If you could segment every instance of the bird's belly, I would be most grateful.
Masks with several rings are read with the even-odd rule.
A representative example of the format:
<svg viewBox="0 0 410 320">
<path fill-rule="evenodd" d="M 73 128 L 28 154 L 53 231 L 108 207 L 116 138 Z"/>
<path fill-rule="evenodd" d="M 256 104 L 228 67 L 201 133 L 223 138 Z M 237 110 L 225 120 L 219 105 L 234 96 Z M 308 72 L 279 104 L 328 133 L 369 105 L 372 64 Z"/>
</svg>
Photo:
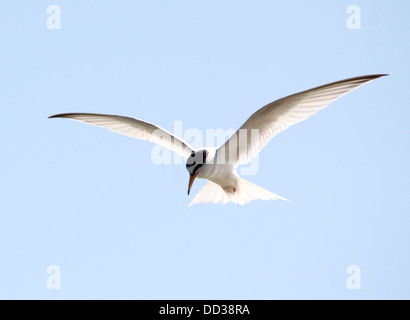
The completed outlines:
<svg viewBox="0 0 410 320">
<path fill-rule="evenodd" d="M 205 170 L 200 170 L 204 173 L 202 175 L 198 175 L 199 178 L 207 179 L 219 185 L 227 192 L 232 193 L 236 185 L 237 179 L 237 174 L 235 169 L 232 165 L 220 164 L 213 164 L 211 165 L 205 165 Z"/>
</svg>

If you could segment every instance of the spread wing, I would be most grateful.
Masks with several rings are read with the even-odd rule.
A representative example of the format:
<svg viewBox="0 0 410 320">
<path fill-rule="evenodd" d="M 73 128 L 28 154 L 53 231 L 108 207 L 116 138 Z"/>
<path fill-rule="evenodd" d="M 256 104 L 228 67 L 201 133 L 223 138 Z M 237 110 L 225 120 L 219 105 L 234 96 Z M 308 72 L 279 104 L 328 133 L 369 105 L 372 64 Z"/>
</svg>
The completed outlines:
<svg viewBox="0 0 410 320">
<path fill-rule="evenodd" d="M 51 116 L 48 118 L 67 118 L 106 128 L 112 131 L 137 139 L 146 140 L 167 148 L 181 155 L 186 158 L 188 158 L 194 150 L 190 145 L 183 140 L 179 139 L 169 132 L 155 125 L 135 118 L 113 115 L 85 113 L 65 113 Z"/>
<path fill-rule="evenodd" d="M 295 94 L 289 96 L 273 102 L 260 109 L 251 116 L 242 126 L 218 151 L 225 159 L 225 161 L 236 165 L 248 163 L 252 158 L 262 150 L 265 146 L 275 135 L 293 125 L 307 119 L 314 114 L 327 106 L 332 102 L 351 91 L 358 88 L 368 82 L 386 75 L 382 74 L 377 74 L 352 78 L 328 84 Z"/>
</svg>

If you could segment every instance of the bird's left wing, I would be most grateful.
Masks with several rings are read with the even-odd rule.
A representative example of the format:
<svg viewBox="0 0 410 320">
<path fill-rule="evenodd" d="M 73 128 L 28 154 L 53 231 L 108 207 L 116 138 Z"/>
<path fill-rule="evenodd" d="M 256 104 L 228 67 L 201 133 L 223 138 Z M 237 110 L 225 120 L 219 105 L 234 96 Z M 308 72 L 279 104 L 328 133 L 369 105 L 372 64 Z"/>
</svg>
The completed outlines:
<svg viewBox="0 0 410 320">
<path fill-rule="evenodd" d="M 112 131 L 137 139 L 146 140 L 167 148 L 181 155 L 186 158 L 188 158 L 194 150 L 188 143 L 180 139 L 179 139 L 169 132 L 155 125 L 135 118 L 113 115 L 85 113 L 65 113 L 51 116 L 48 118 L 67 118 L 106 128 Z"/>
<path fill-rule="evenodd" d="M 335 82 L 285 97 L 267 105 L 255 112 L 229 140 L 216 151 L 220 154 L 218 161 L 224 161 L 236 165 L 248 163 L 252 158 L 261 151 L 264 147 L 275 135 L 291 126 L 304 120 L 327 106 L 340 97 L 370 81 L 386 75 L 381 74 L 357 77 Z"/>
</svg>

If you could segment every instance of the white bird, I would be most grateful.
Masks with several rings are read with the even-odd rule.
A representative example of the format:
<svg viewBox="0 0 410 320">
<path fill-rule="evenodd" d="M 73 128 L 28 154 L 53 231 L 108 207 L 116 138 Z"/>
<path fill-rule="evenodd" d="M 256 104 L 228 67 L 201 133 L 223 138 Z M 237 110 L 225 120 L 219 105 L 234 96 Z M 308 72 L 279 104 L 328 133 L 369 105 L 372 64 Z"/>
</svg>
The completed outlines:
<svg viewBox="0 0 410 320">
<path fill-rule="evenodd" d="M 387 74 L 378 74 L 352 78 L 328 84 L 282 98 L 267 105 L 255 112 L 227 142 L 219 148 L 207 148 L 196 150 L 186 142 L 176 137 L 169 132 L 153 124 L 137 119 L 123 116 L 85 113 L 68 113 L 53 115 L 48 118 L 67 118 L 106 128 L 113 131 L 130 137 L 149 141 L 170 149 L 187 158 L 186 168 L 189 173 L 188 196 L 195 178 L 200 178 L 209 180 L 193 199 L 189 206 L 199 203 L 224 203 L 232 202 L 240 204 L 244 204 L 257 199 L 268 200 L 285 199 L 249 182 L 238 175 L 236 169 L 240 164 L 246 164 L 263 149 L 266 144 L 278 133 L 318 112 L 340 97 L 370 81 L 386 75 Z M 252 135 L 255 130 L 259 134 Z"/>
</svg>

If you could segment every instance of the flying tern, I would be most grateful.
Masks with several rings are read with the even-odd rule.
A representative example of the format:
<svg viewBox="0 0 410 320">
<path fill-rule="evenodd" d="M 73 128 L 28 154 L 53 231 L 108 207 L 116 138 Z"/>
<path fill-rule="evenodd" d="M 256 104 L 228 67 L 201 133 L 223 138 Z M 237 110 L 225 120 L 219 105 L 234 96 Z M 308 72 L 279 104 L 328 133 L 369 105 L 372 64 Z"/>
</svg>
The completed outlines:
<svg viewBox="0 0 410 320">
<path fill-rule="evenodd" d="M 378 74 L 351 78 L 335 82 L 297 93 L 275 101 L 256 111 L 224 145 L 218 148 L 211 148 L 195 149 L 186 142 L 158 126 L 139 119 L 124 116 L 86 113 L 66 113 L 54 115 L 48 118 L 67 118 L 106 128 L 113 131 L 133 138 L 146 140 L 170 149 L 186 158 L 186 168 L 189 173 L 188 196 L 195 179 L 200 178 L 209 180 L 195 196 L 189 206 L 199 203 L 231 203 L 244 204 L 256 199 L 267 200 L 286 199 L 262 188 L 240 177 L 237 173 L 236 169 L 239 165 L 249 163 L 265 146 L 275 135 L 291 126 L 304 120 L 327 106 L 340 97 L 370 81 L 386 75 L 387 74 Z M 256 131 L 256 135 L 251 134 Z"/>
</svg>

